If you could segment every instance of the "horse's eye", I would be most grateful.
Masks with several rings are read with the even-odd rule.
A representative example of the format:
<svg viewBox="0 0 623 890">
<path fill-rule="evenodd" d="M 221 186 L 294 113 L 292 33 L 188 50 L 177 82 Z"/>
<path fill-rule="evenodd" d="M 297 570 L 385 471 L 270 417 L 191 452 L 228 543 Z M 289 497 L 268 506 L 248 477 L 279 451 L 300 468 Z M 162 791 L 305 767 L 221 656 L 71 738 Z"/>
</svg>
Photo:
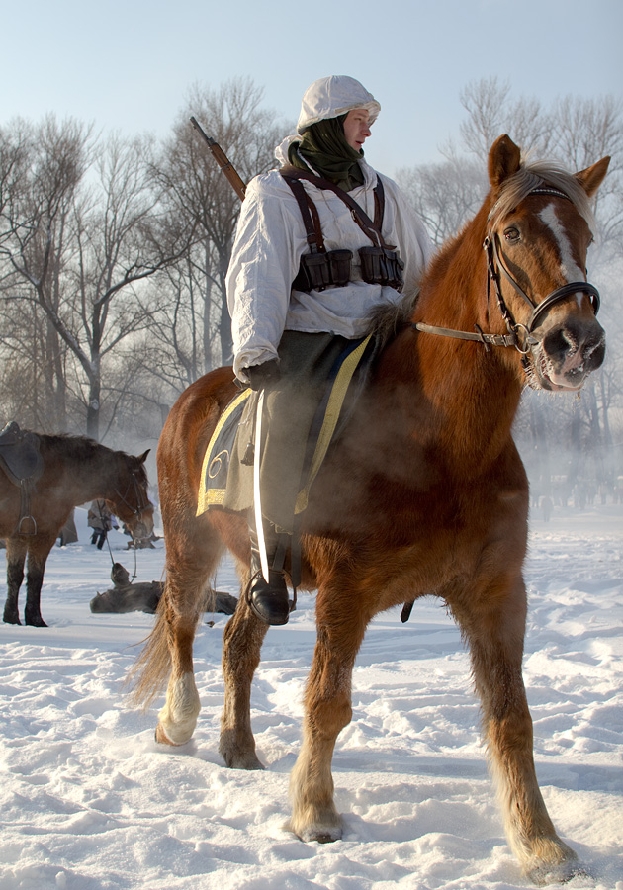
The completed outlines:
<svg viewBox="0 0 623 890">
<path fill-rule="evenodd" d="M 504 230 L 504 237 L 507 242 L 512 243 L 519 241 L 520 237 L 520 232 L 515 226 L 511 226 Z"/>
</svg>

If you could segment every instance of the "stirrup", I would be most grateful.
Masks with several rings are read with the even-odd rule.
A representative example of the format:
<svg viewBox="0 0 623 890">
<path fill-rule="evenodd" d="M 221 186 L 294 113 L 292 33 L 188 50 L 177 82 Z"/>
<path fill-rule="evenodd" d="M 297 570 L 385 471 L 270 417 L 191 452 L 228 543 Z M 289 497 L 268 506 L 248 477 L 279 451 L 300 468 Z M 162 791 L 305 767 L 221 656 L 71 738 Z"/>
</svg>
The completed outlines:
<svg viewBox="0 0 623 890">
<path fill-rule="evenodd" d="M 271 626 L 279 626 L 284 625 L 288 622 L 290 612 L 294 603 L 290 603 L 288 590 L 284 571 L 269 569 L 269 582 L 267 582 L 260 571 L 252 575 L 246 587 L 246 600 L 253 613 L 261 620 Z"/>
</svg>

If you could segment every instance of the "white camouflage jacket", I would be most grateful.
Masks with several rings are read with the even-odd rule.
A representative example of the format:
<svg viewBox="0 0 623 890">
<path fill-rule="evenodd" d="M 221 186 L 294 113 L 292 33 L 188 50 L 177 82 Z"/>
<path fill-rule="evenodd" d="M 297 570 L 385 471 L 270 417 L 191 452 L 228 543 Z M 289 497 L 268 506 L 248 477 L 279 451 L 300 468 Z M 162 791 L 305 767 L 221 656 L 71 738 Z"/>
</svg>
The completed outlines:
<svg viewBox="0 0 623 890">
<path fill-rule="evenodd" d="M 242 369 L 276 358 L 279 343 L 284 330 L 308 332 L 330 332 L 351 339 L 365 334 L 372 312 L 380 306 L 399 302 L 403 296 L 416 292 L 425 266 L 432 252 L 432 243 L 422 223 L 410 207 L 395 182 L 384 176 L 385 208 L 382 230 L 385 240 L 398 248 L 404 266 L 402 295 L 390 287 L 365 283 L 361 278 L 357 249 L 372 243 L 353 219 L 347 206 L 332 192 L 318 189 L 309 181 L 302 181 L 317 209 L 326 250 L 349 248 L 353 253 L 352 280 L 346 286 L 305 293 L 293 289 L 292 284 L 298 273 L 302 254 L 309 252 L 301 210 L 290 188 L 276 169 L 253 179 L 248 185 L 239 220 L 226 280 L 227 303 L 231 315 L 235 375 L 244 382 L 248 382 Z M 370 217 L 374 219 L 374 188 L 377 182 L 377 172 L 361 159 L 365 182 L 348 193 Z M 285 165 L 289 143 L 299 137 L 289 136 L 276 150 L 277 159 Z"/>
</svg>

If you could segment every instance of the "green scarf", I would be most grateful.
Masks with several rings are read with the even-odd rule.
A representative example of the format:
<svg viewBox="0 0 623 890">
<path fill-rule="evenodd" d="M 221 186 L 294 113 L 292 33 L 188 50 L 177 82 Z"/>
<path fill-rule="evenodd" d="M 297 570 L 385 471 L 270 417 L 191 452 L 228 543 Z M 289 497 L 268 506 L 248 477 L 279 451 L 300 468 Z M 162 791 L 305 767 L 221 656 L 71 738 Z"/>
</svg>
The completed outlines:
<svg viewBox="0 0 623 890">
<path fill-rule="evenodd" d="M 359 162 L 364 153 L 353 149 L 346 140 L 343 130 L 343 122 L 346 115 L 342 115 L 336 118 L 327 119 L 314 124 L 305 131 L 300 142 L 293 142 L 289 148 L 288 157 L 291 164 L 300 169 L 309 169 L 301 159 L 300 154 L 319 175 L 333 182 L 346 192 L 364 183 L 364 175 Z"/>
</svg>

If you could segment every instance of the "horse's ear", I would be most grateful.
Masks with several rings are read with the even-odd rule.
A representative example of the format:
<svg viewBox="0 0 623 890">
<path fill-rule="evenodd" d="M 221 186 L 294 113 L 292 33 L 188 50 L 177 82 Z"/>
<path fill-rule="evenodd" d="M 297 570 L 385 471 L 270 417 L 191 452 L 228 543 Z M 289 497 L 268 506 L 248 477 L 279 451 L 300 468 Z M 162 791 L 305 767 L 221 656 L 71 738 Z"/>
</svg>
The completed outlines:
<svg viewBox="0 0 623 890">
<path fill-rule="evenodd" d="M 141 465 L 144 463 L 151 449 L 147 449 L 142 455 L 138 456 L 137 455 L 137 459 Z"/>
<path fill-rule="evenodd" d="M 508 177 L 517 172 L 520 166 L 520 148 L 512 141 L 508 135 L 504 134 L 497 138 L 491 147 L 489 155 L 489 177 L 492 188 L 497 189 Z"/>
<path fill-rule="evenodd" d="M 605 177 L 610 161 L 610 156 L 606 156 L 594 164 L 575 174 L 576 178 L 585 191 L 589 198 L 594 195 Z"/>
</svg>

